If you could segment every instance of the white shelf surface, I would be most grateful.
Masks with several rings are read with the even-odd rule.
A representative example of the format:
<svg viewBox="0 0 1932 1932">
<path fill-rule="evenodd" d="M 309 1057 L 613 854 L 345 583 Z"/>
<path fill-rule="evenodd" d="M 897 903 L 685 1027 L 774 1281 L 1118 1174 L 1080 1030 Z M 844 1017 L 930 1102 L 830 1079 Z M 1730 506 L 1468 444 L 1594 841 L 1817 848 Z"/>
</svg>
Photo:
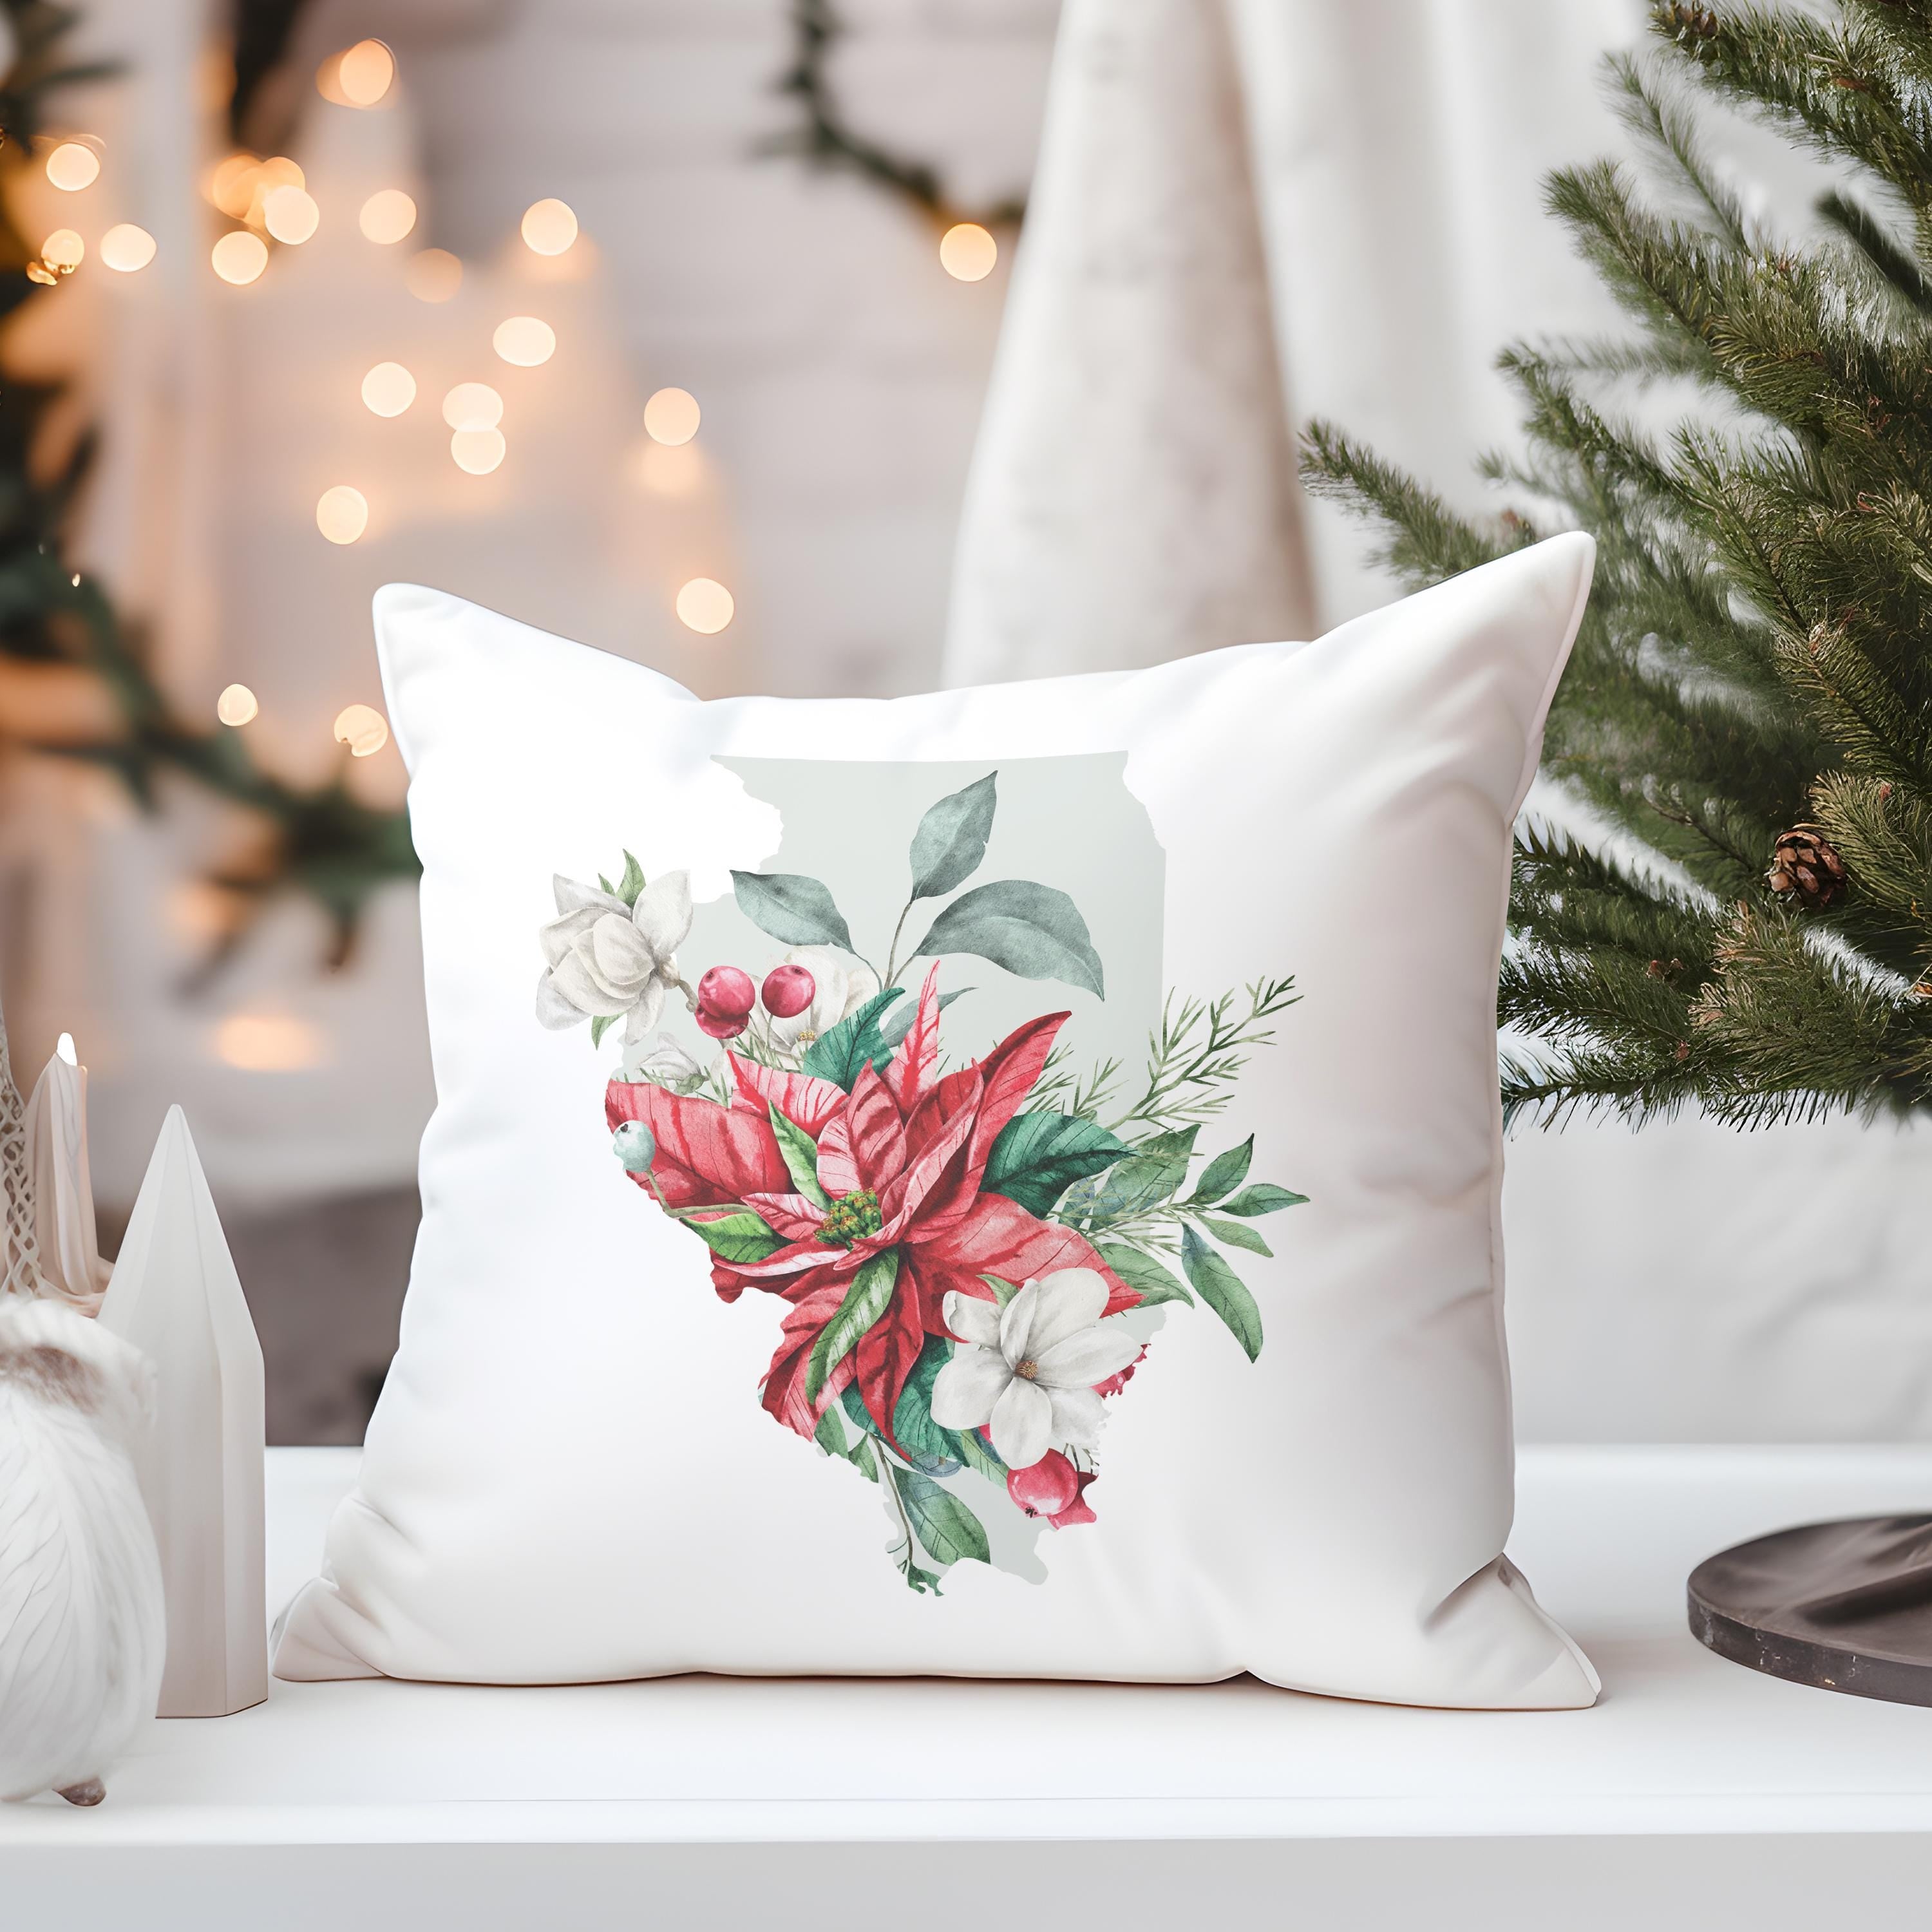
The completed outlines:
<svg viewBox="0 0 1932 1932">
<path fill-rule="evenodd" d="M 1002 1932 L 1002 1901 L 1127 1926 L 1172 1924 L 1220 1898 L 1238 1917 L 1265 1898 L 1294 1922 L 1376 1928 L 1426 1906 L 1432 1926 L 1613 1925 L 1680 1898 L 1687 1924 L 1799 1925 L 1821 1910 L 1919 1909 L 1932 1868 L 1932 1714 L 1767 1679 L 1706 1653 L 1684 1628 L 1684 1579 L 1701 1557 L 1745 1536 L 1802 1520 L 1932 1506 L 1932 1448 L 1538 1448 L 1522 1452 L 1515 1558 L 1599 1667 L 1605 1694 L 1592 1712 L 1454 1714 L 1322 1700 L 1241 1681 L 1208 1687 L 687 1678 L 615 1685 L 504 1689 L 377 1682 L 274 1685 L 266 1705 L 227 1720 L 163 1722 L 110 1777 L 108 1802 L 86 1813 L 50 1798 L 0 1809 L 0 1927 L 56 1923 L 9 1910 L 31 1901 L 65 1925 L 289 1926 L 412 1924 L 418 1909 L 461 1901 L 466 1928 L 546 1923 L 865 1928 L 896 1917 Z M 353 1478 L 353 1450 L 270 1451 L 269 1601 L 278 1606 L 314 1569 L 328 1511 Z M 560 1883 L 579 1903 L 554 1916 Z"/>
</svg>

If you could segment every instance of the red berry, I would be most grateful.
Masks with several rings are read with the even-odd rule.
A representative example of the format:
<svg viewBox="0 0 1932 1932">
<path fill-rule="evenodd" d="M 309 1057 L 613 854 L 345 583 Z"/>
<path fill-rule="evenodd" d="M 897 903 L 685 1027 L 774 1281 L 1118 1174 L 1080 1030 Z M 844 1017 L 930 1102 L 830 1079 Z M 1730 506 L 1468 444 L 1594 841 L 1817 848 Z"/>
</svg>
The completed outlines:
<svg viewBox="0 0 1932 1932">
<path fill-rule="evenodd" d="M 801 964 L 784 964 L 773 969 L 765 978 L 761 991 L 762 1002 L 768 1012 L 776 1018 L 790 1018 L 805 1011 L 815 995 L 815 982 L 810 971 Z"/>
<path fill-rule="evenodd" d="M 747 973 L 734 966 L 716 966 L 706 971 L 698 982 L 698 995 L 700 1010 L 718 1016 L 742 1021 L 751 1012 L 755 998 L 754 984 Z M 729 1034 L 717 1034 L 713 1036 L 729 1037 Z"/>
<path fill-rule="evenodd" d="M 694 1016 L 697 1024 L 702 1031 L 714 1039 L 727 1040 L 735 1037 L 746 1030 L 749 1016 L 744 1014 L 733 1016 L 721 1015 L 700 1006 Z"/>
</svg>

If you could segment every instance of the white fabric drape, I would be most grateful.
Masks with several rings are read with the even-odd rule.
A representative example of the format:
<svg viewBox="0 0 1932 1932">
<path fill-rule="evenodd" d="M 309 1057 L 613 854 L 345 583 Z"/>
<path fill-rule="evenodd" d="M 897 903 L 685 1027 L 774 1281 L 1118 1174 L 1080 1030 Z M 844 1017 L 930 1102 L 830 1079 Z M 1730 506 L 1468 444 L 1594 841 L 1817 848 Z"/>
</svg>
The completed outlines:
<svg viewBox="0 0 1932 1932">
<path fill-rule="evenodd" d="M 970 482 L 956 566 L 946 668 L 955 682 L 1131 664 L 1268 634 L 1312 634 L 1394 594 L 1365 561 L 1363 532 L 1330 504 L 1296 502 L 1282 466 L 1296 424 L 1327 416 L 1466 506 L 1481 506 L 1474 458 L 1515 439 L 1516 408 L 1492 362 L 1510 339 L 1614 326 L 1616 316 L 1542 206 L 1550 168 L 1628 149 L 1598 89 L 1601 51 L 1637 39 L 1642 10 L 1622 0 L 1067 0 L 1040 167 Z M 1932 1234 L 1932 1132 L 1832 1124 L 1745 1136 L 1691 1118 L 1636 1133 L 1586 1121 L 1514 1142 L 1505 1206 L 1519 1428 L 1527 1437 L 1604 1439 L 1821 1439 L 1932 1436 L 1932 1305 L 1923 1258 Z M 1716 133 L 1719 161 L 1777 184 L 1779 208 L 1802 211 L 1810 197 L 1775 142 L 1741 129 Z M 1272 337 L 1280 370 L 1260 368 L 1254 345 Z"/>
</svg>

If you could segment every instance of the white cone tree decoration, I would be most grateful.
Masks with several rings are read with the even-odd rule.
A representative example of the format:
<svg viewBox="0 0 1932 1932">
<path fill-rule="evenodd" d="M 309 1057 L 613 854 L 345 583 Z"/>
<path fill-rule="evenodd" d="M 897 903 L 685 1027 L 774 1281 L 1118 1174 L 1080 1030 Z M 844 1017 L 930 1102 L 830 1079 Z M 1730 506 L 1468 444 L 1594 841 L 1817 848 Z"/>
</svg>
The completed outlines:
<svg viewBox="0 0 1932 1932">
<path fill-rule="evenodd" d="M 58 1300 L 11 1294 L 0 1298 L 0 1798 L 24 1798 L 51 1788 L 77 1804 L 94 1804 L 104 1796 L 106 1773 L 154 1715 L 165 1653 L 164 1594 L 155 1542 L 129 1454 L 145 1433 L 154 1378 L 138 1350 Z"/>
<path fill-rule="evenodd" d="M 64 1300 L 85 1315 L 97 1312 L 112 1269 L 100 1258 L 88 1160 L 86 1130 L 86 1070 L 56 1054 L 41 1075 L 26 1109 L 28 1183 L 33 1208 L 38 1259 L 44 1282 L 41 1292 Z"/>
<path fill-rule="evenodd" d="M 224 1716 L 263 1700 L 267 1693 L 263 1509 L 265 1424 L 263 1356 L 183 1112 L 170 1109 L 145 1178 L 98 1319 L 136 1346 L 153 1361 L 158 1378 L 156 1422 L 137 1460 L 142 1488 L 160 1549 L 170 1639 L 158 1713 L 163 1717 Z"/>
</svg>

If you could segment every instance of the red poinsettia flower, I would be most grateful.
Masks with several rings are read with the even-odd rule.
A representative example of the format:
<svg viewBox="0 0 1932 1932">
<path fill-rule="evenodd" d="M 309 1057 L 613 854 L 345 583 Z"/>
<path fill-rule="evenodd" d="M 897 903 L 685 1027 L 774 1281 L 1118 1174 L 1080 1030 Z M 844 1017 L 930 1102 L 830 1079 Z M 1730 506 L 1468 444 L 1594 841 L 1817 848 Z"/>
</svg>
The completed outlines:
<svg viewBox="0 0 1932 1932">
<path fill-rule="evenodd" d="M 883 1073 L 868 1064 L 848 1093 L 833 1082 L 730 1059 L 738 1090 L 730 1108 L 647 1084 L 611 1083 L 606 1102 L 609 1124 L 640 1119 L 652 1130 L 657 1150 L 646 1179 L 670 1209 L 749 1207 L 784 1243 L 761 1260 L 736 1263 L 714 1255 L 713 1284 L 728 1300 L 752 1287 L 780 1295 L 791 1305 L 764 1384 L 763 1403 L 776 1418 L 809 1438 L 824 1408 L 856 1377 L 867 1411 L 890 1437 L 898 1396 L 928 1335 L 948 1334 L 942 1311 L 947 1292 L 992 1300 L 986 1275 L 1017 1283 L 1066 1268 L 1092 1269 L 1108 1283 L 1108 1315 L 1132 1306 L 1139 1298 L 1076 1231 L 1042 1220 L 1008 1198 L 980 1191 L 992 1144 L 1036 1083 L 1066 1012 L 1045 1016 L 1022 1025 L 978 1062 L 941 1077 L 937 1073 L 938 1004 L 935 968 L 923 988 L 916 1020 Z M 811 1352 L 868 1262 L 891 1252 L 897 1263 L 889 1303 L 813 1400 L 806 1391 Z M 796 1190 L 770 1120 L 773 1107 L 817 1142 L 815 1175 L 824 1204 Z"/>
</svg>

